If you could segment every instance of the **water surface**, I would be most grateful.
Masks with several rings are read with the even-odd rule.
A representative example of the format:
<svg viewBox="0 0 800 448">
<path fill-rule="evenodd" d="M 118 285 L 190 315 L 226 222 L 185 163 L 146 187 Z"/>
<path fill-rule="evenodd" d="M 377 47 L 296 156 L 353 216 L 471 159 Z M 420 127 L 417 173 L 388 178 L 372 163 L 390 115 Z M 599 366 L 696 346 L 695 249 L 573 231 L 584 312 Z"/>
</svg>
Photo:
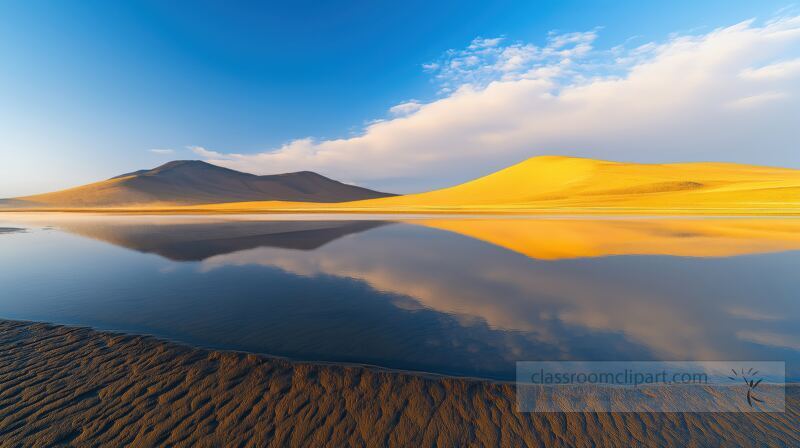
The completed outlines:
<svg viewBox="0 0 800 448">
<path fill-rule="evenodd" d="M 512 379 L 517 360 L 787 360 L 790 377 L 797 377 L 800 357 L 800 219 L 566 219 L 437 217 L 433 218 L 315 216 L 311 217 L 96 216 L 45 214 L 0 214 L 0 228 L 26 228 L 26 232 L 0 233 L 0 317 L 91 326 L 95 328 L 149 334 L 207 347 L 243 350 L 307 360 L 364 363 L 394 368 L 501 379 Z"/>
</svg>

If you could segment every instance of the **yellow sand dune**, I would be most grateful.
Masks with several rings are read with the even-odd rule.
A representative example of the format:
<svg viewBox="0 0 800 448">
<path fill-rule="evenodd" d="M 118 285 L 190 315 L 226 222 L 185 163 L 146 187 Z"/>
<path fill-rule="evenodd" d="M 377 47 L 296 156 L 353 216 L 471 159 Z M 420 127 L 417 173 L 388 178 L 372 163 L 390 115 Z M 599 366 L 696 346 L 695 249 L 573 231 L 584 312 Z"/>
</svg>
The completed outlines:
<svg viewBox="0 0 800 448">
<path fill-rule="evenodd" d="M 402 212 L 501 212 L 612 213 L 767 214 L 800 214 L 800 170 L 725 163 L 636 164 L 557 156 L 532 157 L 523 162 L 481 178 L 457 186 L 424 193 L 335 204 L 318 204 L 275 202 L 254 202 L 206 205 L 193 208 L 226 211 L 327 211 Z"/>
</svg>

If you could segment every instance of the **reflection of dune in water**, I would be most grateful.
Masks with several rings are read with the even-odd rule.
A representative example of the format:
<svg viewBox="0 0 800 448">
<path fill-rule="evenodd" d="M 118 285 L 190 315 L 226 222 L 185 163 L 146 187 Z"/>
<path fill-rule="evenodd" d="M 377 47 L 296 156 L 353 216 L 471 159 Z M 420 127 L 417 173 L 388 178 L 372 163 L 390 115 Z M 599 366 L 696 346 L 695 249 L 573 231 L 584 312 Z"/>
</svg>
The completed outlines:
<svg viewBox="0 0 800 448">
<path fill-rule="evenodd" d="M 415 224 L 446 230 L 479 239 L 537 259 L 550 260 L 572 258 L 597 257 L 616 255 L 663 255 L 701 257 L 725 257 L 748 254 L 769 253 L 800 249 L 800 219 L 647 219 L 635 220 L 521 219 L 443 219 L 434 218 L 410 221 Z"/>
<path fill-rule="evenodd" d="M 155 253 L 174 260 L 197 261 L 216 255 L 264 246 L 314 250 L 343 236 L 364 231 L 393 222 L 402 222 L 445 230 L 475 238 L 541 260 L 598 257 L 618 255 L 664 255 L 698 257 L 721 257 L 800 250 L 800 218 L 621 218 L 617 219 L 449 217 L 437 216 L 409 219 L 398 218 L 342 219 L 342 215 L 302 215 L 302 219 L 290 218 L 278 219 L 253 216 L 240 218 L 223 216 L 130 216 L 54 214 L 40 215 L 23 213 L 3 216 L 25 223 L 54 225 L 66 231 L 143 252 Z"/>
<path fill-rule="evenodd" d="M 736 263 L 735 259 L 684 259 L 672 257 L 661 259 L 648 257 L 544 261 L 530 260 L 497 248 L 453 235 L 420 228 L 398 226 L 376 230 L 338 241 L 312 252 L 294 252 L 271 248 L 262 248 L 215 256 L 204 261 L 203 270 L 210 270 L 227 266 L 258 265 L 275 267 L 304 276 L 330 275 L 361 280 L 378 290 L 408 297 L 422 307 L 459 317 L 464 326 L 483 321 L 495 330 L 524 332 L 530 339 L 525 347 L 505 347 L 501 350 L 510 360 L 537 354 L 569 359 L 586 355 L 586 338 L 594 338 L 594 356 L 636 356 L 636 346 L 655 357 L 681 359 L 724 359 L 731 356 L 764 356 L 765 345 L 777 345 L 737 337 L 736 330 L 767 332 L 794 337 L 793 318 L 783 319 L 779 316 L 797 316 L 797 307 L 787 290 L 793 288 L 782 268 L 767 272 L 753 272 L 749 263 Z M 753 308 L 752 299 L 770 290 L 770 299 Z M 611 337 L 621 335 L 626 342 L 611 342 Z M 403 302 L 398 307 L 411 308 L 410 303 Z M 608 345 L 598 342 L 607 337 Z"/>
</svg>

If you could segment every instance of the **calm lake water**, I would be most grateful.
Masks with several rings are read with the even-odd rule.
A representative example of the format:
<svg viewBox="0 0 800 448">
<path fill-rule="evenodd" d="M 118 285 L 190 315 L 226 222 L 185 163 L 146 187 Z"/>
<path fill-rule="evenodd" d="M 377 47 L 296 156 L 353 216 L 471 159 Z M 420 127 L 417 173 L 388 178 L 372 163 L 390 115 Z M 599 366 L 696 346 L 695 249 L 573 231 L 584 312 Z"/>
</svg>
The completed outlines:
<svg viewBox="0 0 800 448">
<path fill-rule="evenodd" d="M 394 368 L 511 380 L 517 360 L 786 360 L 791 379 L 800 376 L 800 219 L 556 219 L 435 217 L 430 219 L 366 217 L 358 220 L 334 216 L 214 217 L 98 216 L 0 213 L 0 318 L 83 325 L 101 329 L 150 334 L 205 347 L 244 350 L 306 360 L 365 363 Z"/>
</svg>

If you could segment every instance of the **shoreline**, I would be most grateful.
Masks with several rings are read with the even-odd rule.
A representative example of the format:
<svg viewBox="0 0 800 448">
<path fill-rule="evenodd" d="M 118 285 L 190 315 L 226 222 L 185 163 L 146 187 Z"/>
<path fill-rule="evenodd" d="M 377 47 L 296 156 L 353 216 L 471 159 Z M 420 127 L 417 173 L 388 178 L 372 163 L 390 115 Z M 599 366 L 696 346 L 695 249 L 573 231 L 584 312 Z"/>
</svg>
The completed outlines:
<svg viewBox="0 0 800 448">
<path fill-rule="evenodd" d="M 287 356 L 222 347 L 206 346 L 145 332 L 94 328 L 90 325 L 75 324 L 19 319 L 12 319 L 0 317 L 0 332 L 3 324 L 7 322 L 29 326 L 35 326 L 40 325 L 59 329 L 88 331 L 111 337 L 132 337 L 149 339 L 158 344 L 174 345 L 197 351 L 225 353 L 234 355 L 251 356 L 294 365 L 309 365 L 322 368 L 329 367 L 354 368 L 374 371 L 384 373 L 415 376 L 425 379 L 449 379 L 503 385 L 514 385 L 516 381 L 484 377 L 432 372 L 421 370 L 415 370 L 381 366 L 381 365 L 358 362 L 317 360 L 294 358 Z"/>
<path fill-rule="evenodd" d="M 87 328 L 0 319 L 0 445 L 47 446 L 58 445 L 105 446 L 109 445 L 244 446 L 459 446 L 474 445 L 497 446 L 670 446 L 735 444 L 739 446 L 792 446 L 800 443 L 795 425 L 798 418 L 798 385 L 792 385 L 787 393 L 787 412 L 779 414 L 618 413 L 518 414 L 513 384 L 485 380 L 404 372 L 368 366 L 302 362 L 241 352 L 208 350 L 146 336 L 99 331 Z"/>
<path fill-rule="evenodd" d="M 585 208 L 543 209 L 482 209 L 478 208 L 470 209 L 446 208 L 422 209 L 357 209 L 285 208 L 255 208 L 251 209 L 201 208 L 192 206 L 172 208 L 143 208 L 139 209 L 121 208 L 0 208 L 0 213 L 58 213 L 83 214 L 126 215 L 292 215 L 300 214 L 327 215 L 333 214 L 350 215 L 429 215 L 433 216 L 448 215 L 487 216 L 493 215 L 506 216 L 552 217 L 557 216 L 582 216 L 586 217 L 607 216 L 629 217 L 633 216 L 668 217 L 800 217 L 800 210 L 794 208 L 780 209 L 684 209 L 649 209 L 603 208 L 589 209 Z"/>
<path fill-rule="evenodd" d="M 111 337 L 132 337 L 149 339 L 158 344 L 174 345 L 197 351 L 226 353 L 234 355 L 251 356 L 294 365 L 309 365 L 322 368 L 329 367 L 353 368 L 376 371 L 376 372 L 419 377 L 423 379 L 440 380 L 452 380 L 500 385 L 515 385 L 517 381 L 494 378 L 464 375 L 389 367 L 362 362 L 332 361 L 294 358 L 287 356 L 222 347 L 206 346 L 158 335 L 153 333 L 95 328 L 90 325 L 75 324 L 18 319 L 0 317 L 0 332 L 4 323 L 20 324 L 24 326 L 45 326 L 59 329 L 87 331 Z M 787 378 L 786 387 L 800 387 L 800 381 L 791 381 Z"/>
</svg>

